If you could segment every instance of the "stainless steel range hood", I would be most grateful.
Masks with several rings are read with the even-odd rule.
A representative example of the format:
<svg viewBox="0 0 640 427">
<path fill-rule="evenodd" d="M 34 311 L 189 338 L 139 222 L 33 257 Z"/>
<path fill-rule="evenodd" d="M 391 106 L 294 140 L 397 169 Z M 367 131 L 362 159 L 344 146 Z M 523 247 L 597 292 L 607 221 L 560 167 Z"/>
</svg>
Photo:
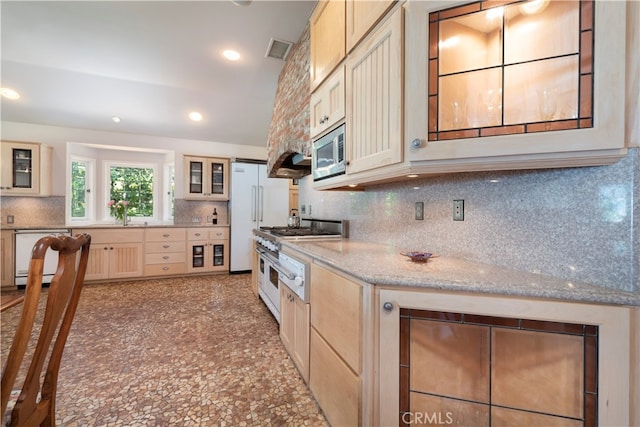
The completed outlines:
<svg viewBox="0 0 640 427">
<path fill-rule="evenodd" d="M 269 175 L 270 177 L 291 179 L 292 178 L 298 179 L 310 174 L 311 174 L 311 156 L 304 156 L 303 154 L 294 152 L 285 152 L 276 161 Z"/>
</svg>

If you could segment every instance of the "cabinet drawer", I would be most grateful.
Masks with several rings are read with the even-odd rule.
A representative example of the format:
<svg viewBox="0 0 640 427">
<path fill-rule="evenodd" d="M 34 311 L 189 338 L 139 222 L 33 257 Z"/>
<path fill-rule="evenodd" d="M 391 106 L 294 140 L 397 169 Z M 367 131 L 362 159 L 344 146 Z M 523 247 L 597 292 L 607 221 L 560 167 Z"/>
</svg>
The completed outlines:
<svg viewBox="0 0 640 427">
<path fill-rule="evenodd" d="M 145 275 L 148 276 L 171 275 L 180 274 L 184 274 L 186 271 L 186 267 L 185 263 L 174 263 L 172 264 L 153 264 L 145 265 Z"/>
<path fill-rule="evenodd" d="M 356 426 L 361 425 L 360 411 L 361 405 L 361 380 L 344 362 L 333 350 L 329 344 L 317 333 L 315 329 L 311 327 L 310 338 L 310 388 L 330 424 L 337 426 Z"/>
<path fill-rule="evenodd" d="M 92 245 L 104 243 L 142 243 L 144 240 L 144 230 L 138 229 L 131 229 L 119 228 L 117 229 L 89 229 L 73 230 L 74 233 L 81 232 L 85 232 L 91 235 L 92 239 Z"/>
<path fill-rule="evenodd" d="M 183 264 L 186 260 L 186 255 L 184 251 L 183 252 L 167 253 L 147 253 L 145 256 L 145 262 L 147 265 L 152 264 L 168 264 L 181 262 Z"/>
<path fill-rule="evenodd" d="M 344 277 L 312 263 L 311 270 L 310 304 L 313 308 L 311 312 L 311 324 L 355 372 L 359 375 L 361 367 L 362 305 L 362 286 Z"/>
<path fill-rule="evenodd" d="M 146 241 L 149 242 L 177 241 L 181 241 L 185 239 L 185 228 L 160 228 L 156 229 L 149 229 L 145 230 L 146 234 Z"/>
<path fill-rule="evenodd" d="M 184 252 L 186 249 L 186 243 L 184 240 L 179 242 L 149 242 L 145 244 L 145 253 L 150 254 L 159 253 L 163 253 Z"/>
<path fill-rule="evenodd" d="M 225 240 L 229 238 L 229 227 L 216 227 L 214 228 L 194 228 L 188 229 L 187 234 L 187 239 L 190 241 L 215 240 Z"/>
</svg>

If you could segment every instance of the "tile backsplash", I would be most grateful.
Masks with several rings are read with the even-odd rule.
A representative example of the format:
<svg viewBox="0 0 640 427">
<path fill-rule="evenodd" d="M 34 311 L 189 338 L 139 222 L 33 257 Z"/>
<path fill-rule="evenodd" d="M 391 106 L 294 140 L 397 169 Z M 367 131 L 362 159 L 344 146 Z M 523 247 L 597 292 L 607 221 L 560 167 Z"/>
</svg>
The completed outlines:
<svg viewBox="0 0 640 427">
<path fill-rule="evenodd" d="M 302 179 L 300 186 L 300 205 L 312 206 L 312 217 L 350 220 L 351 238 L 391 244 L 399 250 L 421 250 L 563 278 L 615 289 L 640 292 L 639 278 L 640 230 L 640 149 L 631 149 L 626 157 L 613 165 L 597 167 L 451 174 L 369 187 L 363 192 L 319 192 L 313 190 L 311 178 Z M 464 199 L 464 221 L 453 221 L 453 199 Z M 415 202 L 424 202 L 424 220 L 414 220 Z"/>
</svg>

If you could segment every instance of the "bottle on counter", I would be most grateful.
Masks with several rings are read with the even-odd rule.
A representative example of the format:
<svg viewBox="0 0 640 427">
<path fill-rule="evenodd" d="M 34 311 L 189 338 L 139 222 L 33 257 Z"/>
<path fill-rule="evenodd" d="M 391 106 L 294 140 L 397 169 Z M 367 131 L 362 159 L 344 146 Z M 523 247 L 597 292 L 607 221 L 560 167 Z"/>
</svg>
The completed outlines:
<svg viewBox="0 0 640 427">
<path fill-rule="evenodd" d="M 212 224 L 217 224 L 218 220 L 218 216 L 216 208 L 214 208 L 212 216 Z"/>
</svg>

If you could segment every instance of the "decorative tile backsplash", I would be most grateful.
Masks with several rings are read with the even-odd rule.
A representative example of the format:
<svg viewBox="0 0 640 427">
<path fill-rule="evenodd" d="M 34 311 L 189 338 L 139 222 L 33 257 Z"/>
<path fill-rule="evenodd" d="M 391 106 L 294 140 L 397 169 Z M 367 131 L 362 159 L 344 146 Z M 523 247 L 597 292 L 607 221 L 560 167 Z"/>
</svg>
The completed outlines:
<svg viewBox="0 0 640 427">
<path fill-rule="evenodd" d="M 588 283 L 615 289 L 640 292 L 639 278 L 640 230 L 640 149 L 631 149 L 625 158 L 613 165 L 597 167 L 451 174 L 369 187 L 363 192 L 319 192 L 313 190 L 310 177 L 300 181 L 300 203 L 308 214 L 310 204 L 312 217 L 350 219 L 350 236 L 356 239 L 392 244 L 400 250 L 420 250 Z M 452 221 L 454 199 L 464 199 L 464 221 Z M 414 220 L 415 202 L 424 202 L 424 220 Z"/>
</svg>

